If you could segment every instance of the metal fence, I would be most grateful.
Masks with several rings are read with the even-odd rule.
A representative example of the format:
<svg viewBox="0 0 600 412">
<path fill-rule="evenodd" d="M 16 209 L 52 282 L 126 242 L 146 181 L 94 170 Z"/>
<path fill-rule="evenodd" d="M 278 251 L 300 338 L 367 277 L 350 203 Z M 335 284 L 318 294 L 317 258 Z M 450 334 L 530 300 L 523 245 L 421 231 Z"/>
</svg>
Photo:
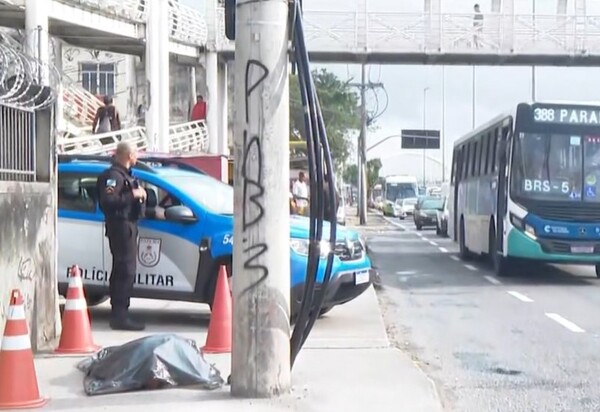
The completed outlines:
<svg viewBox="0 0 600 412">
<path fill-rule="evenodd" d="M 52 135 L 53 127 L 51 123 L 45 123 L 40 142 L 36 141 L 38 132 L 37 115 L 42 111 L 47 111 L 54 103 L 57 97 L 57 87 L 61 77 L 54 65 L 42 62 L 34 56 L 39 55 L 42 48 L 51 46 L 47 43 L 47 34 L 39 31 L 29 34 L 37 43 L 37 53 L 23 46 L 27 33 L 1 29 L 0 34 L 0 181 L 34 182 L 38 180 L 37 159 L 39 153 L 49 154 L 47 137 Z M 48 177 L 48 172 L 44 171 L 42 175 Z"/>
<path fill-rule="evenodd" d="M 36 180 L 35 137 L 35 111 L 11 107 L 0 104 L 0 181 L 13 181 L 32 182 Z"/>
</svg>

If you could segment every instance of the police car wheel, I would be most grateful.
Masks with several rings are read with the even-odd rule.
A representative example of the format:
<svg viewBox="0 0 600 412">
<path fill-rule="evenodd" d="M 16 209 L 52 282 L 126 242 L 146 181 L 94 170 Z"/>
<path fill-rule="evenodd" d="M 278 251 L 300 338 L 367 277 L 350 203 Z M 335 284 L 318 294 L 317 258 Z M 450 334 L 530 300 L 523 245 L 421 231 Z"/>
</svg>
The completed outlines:
<svg viewBox="0 0 600 412">
<path fill-rule="evenodd" d="M 109 296 L 105 295 L 101 295 L 91 294 L 90 295 L 86 295 L 86 302 L 88 307 L 96 306 L 101 304 L 108 300 Z"/>
</svg>

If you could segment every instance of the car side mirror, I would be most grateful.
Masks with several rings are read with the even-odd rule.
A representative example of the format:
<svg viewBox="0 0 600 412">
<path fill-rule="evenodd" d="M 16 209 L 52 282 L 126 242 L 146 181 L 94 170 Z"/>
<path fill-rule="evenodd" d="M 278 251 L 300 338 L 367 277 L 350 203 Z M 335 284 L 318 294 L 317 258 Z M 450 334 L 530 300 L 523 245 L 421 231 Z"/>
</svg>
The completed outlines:
<svg viewBox="0 0 600 412">
<path fill-rule="evenodd" d="M 192 223 L 197 221 L 197 219 L 194 215 L 191 209 L 185 206 L 180 205 L 176 206 L 171 206 L 165 210 L 165 219 L 175 221 L 186 223 Z"/>
</svg>

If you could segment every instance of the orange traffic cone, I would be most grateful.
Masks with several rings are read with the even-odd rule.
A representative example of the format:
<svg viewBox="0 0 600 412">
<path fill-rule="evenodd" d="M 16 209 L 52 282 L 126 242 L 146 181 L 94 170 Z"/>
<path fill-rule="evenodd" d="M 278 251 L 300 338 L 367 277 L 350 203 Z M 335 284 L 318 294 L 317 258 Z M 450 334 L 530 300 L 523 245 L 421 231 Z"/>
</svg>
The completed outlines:
<svg viewBox="0 0 600 412">
<path fill-rule="evenodd" d="M 0 350 L 0 409 L 21 409 L 38 408 L 44 406 L 49 400 L 40 397 L 30 339 L 25 314 L 23 296 L 19 290 L 12 290 L 9 309 Z"/>
<path fill-rule="evenodd" d="M 65 303 L 62 321 L 62 330 L 59 345 L 55 352 L 59 354 L 80 354 L 89 353 L 97 351 L 100 347 L 94 344 L 91 332 L 91 326 L 79 268 L 77 266 L 73 266 L 70 271 L 69 285 Z"/>
<path fill-rule="evenodd" d="M 205 346 L 201 350 L 206 353 L 227 353 L 231 352 L 232 336 L 232 300 L 227 273 L 225 266 L 221 266 L 218 277 L 209 325 L 208 333 Z"/>
</svg>

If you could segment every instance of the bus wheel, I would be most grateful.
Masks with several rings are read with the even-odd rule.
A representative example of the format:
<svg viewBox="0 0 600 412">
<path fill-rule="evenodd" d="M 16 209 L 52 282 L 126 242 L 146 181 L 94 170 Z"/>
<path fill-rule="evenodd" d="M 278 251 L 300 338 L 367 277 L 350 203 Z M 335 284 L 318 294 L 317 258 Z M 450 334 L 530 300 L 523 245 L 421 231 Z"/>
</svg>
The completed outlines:
<svg viewBox="0 0 600 412">
<path fill-rule="evenodd" d="M 595 267 L 596 276 L 599 278 L 600 278 L 600 264 L 596 264 Z"/>
<path fill-rule="evenodd" d="M 489 255 L 494 273 L 499 277 L 506 277 L 511 275 L 511 260 L 507 257 L 505 257 L 498 253 L 495 229 L 494 229 L 493 225 L 490 225 L 489 234 Z"/>
<path fill-rule="evenodd" d="M 467 247 L 466 248 L 465 237 L 465 233 L 464 220 L 461 216 L 459 234 L 459 252 L 461 259 L 466 260 L 470 259 L 471 255 Z"/>
</svg>

